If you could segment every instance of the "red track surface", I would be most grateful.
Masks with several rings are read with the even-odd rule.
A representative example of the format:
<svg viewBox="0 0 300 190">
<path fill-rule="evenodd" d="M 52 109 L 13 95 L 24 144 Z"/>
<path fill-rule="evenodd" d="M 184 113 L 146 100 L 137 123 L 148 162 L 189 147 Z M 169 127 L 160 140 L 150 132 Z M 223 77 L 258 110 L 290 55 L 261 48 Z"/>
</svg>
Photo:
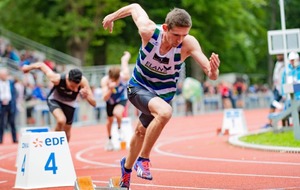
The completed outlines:
<svg viewBox="0 0 300 190">
<path fill-rule="evenodd" d="M 174 118 L 169 122 L 155 146 L 151 155 L 151 160 L 152 166 L 151 170 L 154 178 L 151 182 L 136 177 L 136 172 L 133 170 L 132 177 L 131 189 L 135 190 L 140 189 L 149 189 L 153 190 L 170 189 L 232 189 L 236 190 L 269 189 L 300 189 L 300 154 L 264 151 L 237 147 L 227 144 L 228 136 L 217 136 L 216 129 L 222 126 L 223 113 L 213 113 L 191 117 L 182 117 Z M 103 148 L 106 138 L 106 133 L 104 125 L 94 126 L 77 128 L 73 128 L 71 141 L 69 145 L 70 147 L 77 176 L 91 176 L 94 182 L 98 186 L 106 186 L 110 177 L 120 175 L 119 160 L 127 153 L 124 151 L 105 152 Z M 15 161 L 17 153 L 17 145 L 11 143 L 11 139 L 10 134 L 6 134 L 4 144 L 0 146 L 0 190 L 6 190 L 13 189 L 16 174 Z M 257 110 L 245 111 L 246 123 L 249 131 L 257 129 L 265 123 L 268 110 Z M 70 190 L 74 187 L 59 187 L 50 189 L 59 189 Z"/>
</svg>

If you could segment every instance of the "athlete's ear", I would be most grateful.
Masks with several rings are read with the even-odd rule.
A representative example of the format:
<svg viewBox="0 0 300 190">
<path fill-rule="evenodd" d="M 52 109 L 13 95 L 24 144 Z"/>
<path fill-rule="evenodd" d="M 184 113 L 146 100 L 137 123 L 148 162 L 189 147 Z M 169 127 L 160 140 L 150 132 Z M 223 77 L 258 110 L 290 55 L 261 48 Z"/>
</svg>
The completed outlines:
<svg viewBox="0 0 300 190">
<path fill-rule="evenodd" d="M 162 23 L 162 28 L 166 33 L 168 30 L 168 25 L 164 23 L 163 25 Z"/>
</svg>

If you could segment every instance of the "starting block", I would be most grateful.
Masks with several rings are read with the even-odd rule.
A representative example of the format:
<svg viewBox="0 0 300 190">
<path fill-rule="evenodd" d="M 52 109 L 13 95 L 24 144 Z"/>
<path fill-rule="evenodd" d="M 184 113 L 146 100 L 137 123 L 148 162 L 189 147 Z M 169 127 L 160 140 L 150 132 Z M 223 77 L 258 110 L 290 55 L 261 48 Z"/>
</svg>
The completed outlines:
<svg viewBox="0 0 300 190">
<path fill-rule="evenodd" d="M 100 187 L 93 184 L 92 179 L 90 176 L 84 176 L 82 177 L 77 177 L 76 182 L 75 180 L 74 190 L 127 190 L 127 188 L 121 188 L 119 187 L 120 177 L 118 176 L 112 177 L 109 179 L 108 186 L 106 187 Z"/>
<path fill-rule="evenodd" d="M 114 188 L 115 187 L 119 187 L 120 181 L 120 177 L 118 176 L 116 177 L 114 177 L 110 178 L 109 183 L 110 184 L 107 186 L 112 187 Z"/>
<path fill-rule="evenodd" d="M 74 189 L 77 190 L 93 190 L 95 189 L 94 185 L 90 176 L 85 176 L 83 177 L 79 177 L 76 179 Z"/>
</svg>

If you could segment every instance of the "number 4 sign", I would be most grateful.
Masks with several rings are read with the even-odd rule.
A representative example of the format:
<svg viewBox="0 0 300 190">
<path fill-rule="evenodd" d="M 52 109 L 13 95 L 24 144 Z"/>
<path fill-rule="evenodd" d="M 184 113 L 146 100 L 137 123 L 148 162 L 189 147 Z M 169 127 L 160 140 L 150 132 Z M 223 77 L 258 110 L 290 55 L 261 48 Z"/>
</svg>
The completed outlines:
<svg viewBox="0 0 300 190">
<path fill-rule="evenodd" d="M 19 159 L 17 165 L 17 172 L 15 184 L 15 188 L 29 189 L 38 188 L 50 187 L 69 186 L 73 186 L 76 179 L 76 176 L 67 140 L 64 132 L 49 132 L 45 133 L 31 133 L 23 134 L 20 141 L 21 145 L 18 154 Z"/>
</svg>

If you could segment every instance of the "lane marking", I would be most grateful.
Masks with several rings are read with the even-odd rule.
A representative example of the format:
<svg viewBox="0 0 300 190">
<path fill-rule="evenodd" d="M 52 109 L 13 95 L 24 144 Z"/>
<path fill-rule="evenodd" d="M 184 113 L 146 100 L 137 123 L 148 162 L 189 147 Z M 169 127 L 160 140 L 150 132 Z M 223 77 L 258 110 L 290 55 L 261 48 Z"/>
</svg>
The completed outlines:
<svg viewBox="0 0 300 190">
<path fill-rule="evenodd" d="M 163 185 L 147 184 L 131 183 L 130 182 L 130 186 L 134 186 L 151 187 L 163 188 L 166 189 L 166 188 L 173 189 L 182 189 L 199 190 L 211 190 L 209 189 L 218 190 L 222 190 L 224 189 L 208 188 L 200 188 L 196 187 L 180 186 L 171 186 Z M 106 184 L 108 183 L 107 181 L 103 181 L 93 180 L 93 182 L 94 182 L 102 184 Z M 226 188 L 226 190 L 231 190 L 227 188 Z M 96 187 L 97 189 L 97 186 Z"/>
<path fill-rule="evenodd" d="M 232 176 L 251 177 L 256 177 L 275 178 L 295 179 L 300 179 L 300 176 L 290 176 L 274 175 L 254 174 L 249 174 L 245 173 L 245 174 L 225 172 L 210 172 L 202 171 L 182 170 L 170 169 L 160 168 L 151 168 L 151 170 L 156 171 L 164 172 L 183 173 L 195 174 L 210 175 L 217 175 Z M 76 154 L 76 159 L 82 162 L 95 165 L 106 167 L 118 167 L 119 169 L 120 165 L 118 164 L 112 164 L 96 161 L 92 161 L 88 159 L 82 157 L 82 154 L 87 153 L 85 152 L 91 151 L 98 148 L 97 146 L 93 146 L 85 149 L 83 149 L 77 153 Z"/>
<path fill-rule="evenodd" d="M 230 159 L 222 158 L 206 157 L 190 156 L 174 153 L 167 152 L 162 150 L 161 147 L 165 145 L 171 144 L 175 142 L 179 142 L 189 140 L 198 139 L 201 137 L 198 135 L 194 135 L 196 136 L 193 136 L 178 138 L 164 142 L 160 142 L 154 147 L 154 151 L 160 154 L 172 157 L 182 158 L 186 159 L 203 160 L 211 161 L 224 162 L 246 163 L 257 164 L 261 164 L 280 165 L 289 165 L 300 166 L 300 163 L 298 162 L 287 162 L 267 161 L 260 161 L 246 160 Z"/>
</svg>

